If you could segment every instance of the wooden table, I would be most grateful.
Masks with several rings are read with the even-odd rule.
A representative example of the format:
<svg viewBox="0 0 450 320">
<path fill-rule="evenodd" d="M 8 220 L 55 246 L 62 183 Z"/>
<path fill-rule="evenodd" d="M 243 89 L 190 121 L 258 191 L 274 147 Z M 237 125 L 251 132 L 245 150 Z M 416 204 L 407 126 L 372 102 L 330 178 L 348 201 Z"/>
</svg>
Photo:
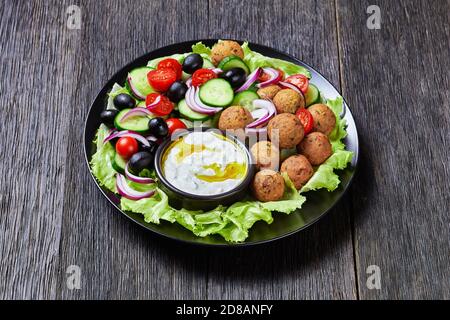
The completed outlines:
<svg viewBox="0 0 450 320">
<path fill-rule="evenodd" d="M 8 1 L 0 6 L 1 70 L 0 147 L 1 152 L 0 237 L 0 298 L 139 299 L 384 299 L 450 298 L 449 215 L 449 138 L 450 120 L 449 71 L 449 1 L 375 1 L 381 13 L 381 29 L 369 29 L 367 25 L 369 1 L 218 1 L 214 0 L 166 1 Z M 223 250 L 187 247 L 157 237 L 136 226 L 113 209 L 91 180 L 82 151 L 83 124 L 90 105 L 97 93 L 114 72 L 131 60 L 153 49 L 176 42 L 202 38 L 229 38 L 244 39 L 274 47 L 293 55 L 316 67 L 340 90 L 352 109 L 359 131 L 361 154 L 360 170 L 350 192 L 327 217 L 305 231 L 272 244 L 234 250 Z M 70 290 L 67 286 L 67 268 L 72 265 L 80 266 L 81 273 L 80 290 Z M 81 9 L 81 29 L 67 28 L 67 8 L 74 4 Z M 371 264 L 380 267 L 381 289 L 369 289 L 367 284 Z"/>
</svg>

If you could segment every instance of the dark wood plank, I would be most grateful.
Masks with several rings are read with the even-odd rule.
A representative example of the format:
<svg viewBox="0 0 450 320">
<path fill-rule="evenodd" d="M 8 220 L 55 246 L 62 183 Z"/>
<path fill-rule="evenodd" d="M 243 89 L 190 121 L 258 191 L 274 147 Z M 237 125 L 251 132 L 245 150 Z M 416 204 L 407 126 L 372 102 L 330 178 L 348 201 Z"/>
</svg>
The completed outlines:
<svg viewBox="0 0 450 320">
<path fill-rule="evenodd" d="M 372 3 L 368 1 L 349 1 L 337 0 L 343 82 L 343 92 L 354 112 L 359 131 L 362 158 L 359 178 L 354 186 L 353 199 L 355 227 L 355 246 L 360 298 L 366 299 L 404 299 L 431 298 L 446 299 L 450 298 L 450 286 L 448 280 L 450 260 L 449 234 L 450 172 L 449 132 L 450 127 L 448 67 L 450 63 L 449 50 L 449 1 L 377 1 L 382 17 L 380 30 L 369 30 L 366 26 L 366 8 Z M 366 285 L 366 270 L 369 265 L 378 265 L 381 270 L 381 290 L 369 290 Z"/>
<path fill-rule="evenodd" d="M 206 273 L 197 273 L 197 269 L 206 264 L 205 256 L 196 257 L 190 254 L 180 254 L 181 248 L 173 247 L 141 229 L 116 212 L 97 190 L 85 166 L 82 148 L 82 127 L 91 102 L 103 85 L 115 71 L 136 57 L 159 47 L 191 38 L 201 38 L 207 36 L 197 22 L 199 17 L 207 16 L 207 6 L 202 5 L 202 1 L 83 1 L 81 5 L 84 21 L 81 29 L 75 36 L 82 45 L 79 52 L 74 52 L 72 57 L 76 62 L 78 70 L 72 79 L 78 85 L 70 91 L 72 104 L 69 112 L 71 119 L 68 132 L 72 138 L 67 145 L 68 160 L 65 169 L 66 176 L 64 210 L 61 245 L 61 268 L 71 264 L 80 265 L 82 272 L 81 290 L 69 291 L 65 285 L 66 274 L 61 270 L 57 297 L 66 298 L 125 299 L 206 298 Z M 178 19 L 181 12 L 184 19 Z"/>
<path fill-rule="evenodd" d="M 355 299 L 356 295 L 348 197 L 324 219 L 309 230 L 273 244 L 255 248 L 211 253 L 208 283 L 208 297 L 218 299 L 272 299 Z M 208 28 L 212 37 L 223 37 L 245 39 L 270 46 L 289 53 L 314 66 L 339 88 L 339 72 L 334 2 L 317 1 L 244 1 L 227 2 L 211 0 L 209 11 L 210 16 Z"/>
<path fill-rule="evenodd" d="M 70 139 L 67 130 L 70 120 L 65 111 L 66 106 L 71 104 L 69 93 L 73 91 L 72 75 L 74 63 L 70 49 L 70 35 L 64 31 L 64 17 L 54 8 L 52 3 L 23 2 L 19 5 L 11 2 L 1 4 L 0 19 L 0 33 L 2 37 L 0 49 L 1 62 L 0 97 L 5 102 L 0 111 L 0 115 L 3 120 L 0 129 L 2 138 L 0 142 L 2 170 L 0 181 L 2 188 L 0 199 L 0 259 L 0 298 L 55 298 L 57 283 L 55 275 L 58 271 L 58 255 L 60 242 L 63 207 L 65 175 L 64 165 L 67 161 L 66 147 Z"/>
</svg>

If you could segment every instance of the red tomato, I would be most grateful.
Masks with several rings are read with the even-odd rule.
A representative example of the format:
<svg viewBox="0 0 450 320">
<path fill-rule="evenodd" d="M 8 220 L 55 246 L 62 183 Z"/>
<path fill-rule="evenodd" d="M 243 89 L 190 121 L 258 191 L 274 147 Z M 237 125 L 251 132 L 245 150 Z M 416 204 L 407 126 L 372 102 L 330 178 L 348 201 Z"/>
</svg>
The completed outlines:
<svg viewBox="0 0 450 320">
<path fill-rule="evenodd" d="M 182 73 L 182 65 L 175 59 L 171 58 L 167 58 L 160 61 L 157 66 L 157 69 L 171 69 L 175 71 L 177 76 L 177 80 L 181 79 Z"/>
<path fill-rule="evenodd" d="M 166 68 L 164 69 L 158 69 L 148 72 L 147 77 L 149 84 L 157 91 L 163 92 L 168 90 L 171 85 L 177 80 L 177 72 L 170 68 Z"/>
<path fill-rule="evenodd" d="M 150 93 L 146 98 L 146 105 L 148 110 L 155 114 L 159 116 L 164 116 L 169 114 L 173 111 L 174 107 L 174 104 L 165 96 L 161 94 L 157 93 Z M 155 101 L 158 96 L 160 97 L 160 102 L 154 106 L 153 106 L 149 108 L 148 106 Z"/>
<path fill-rule="evenodd" d="M 192 76 L 192 85 L 195 86 L 199 86 L 212 79 L 217 78 L 217 76 L 212 70 L 206 69 L 197 69 Z"/>
<path fill-rule="evenodd" d="M 116 150 L 116 151 L 119 155 L 125 159 L 129 159 L 131 156 L 137 152 L 139 147 L 137 142 L 136 139 L 129 137 L 120 137 L 115 146 Z"/>
<path fill-rule="evenodd" d="M 180 119 L 176 118 L 170 118 L 166 120 L 169 130 L 169 135 L 172 135 L 176 130 L 180 129 L 184 129 L 188 128 L 186 126 Z"/>
<path fill-rule="evenodd" d="M 312 131 L 314 123 L 314 121 L 312 115 L 308 110 L 304 108 L 301 108 L 297 110 L 296 115 L 302 124 L 304 128 L 304 133 L 305 135 Z"/>
<path fill-rule="evenodd" d="M 307 77 L 301 74 L 296 74 L 298 75 L 293 75 L 288 77 L 285 81 L 294 85 L 305 94 L 307 91 L 309 83 L 309 81 Z"/>
</svg>

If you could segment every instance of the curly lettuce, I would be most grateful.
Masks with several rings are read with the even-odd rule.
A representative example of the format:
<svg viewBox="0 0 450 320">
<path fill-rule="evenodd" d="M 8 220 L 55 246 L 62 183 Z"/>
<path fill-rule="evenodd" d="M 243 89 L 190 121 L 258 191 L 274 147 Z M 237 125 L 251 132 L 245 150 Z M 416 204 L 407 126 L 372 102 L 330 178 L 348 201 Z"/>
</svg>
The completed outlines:
<svg viewBox="0 0 450 320">
<path fill-rule="evenodd" d="M 115 155 L 115 151 L 113 146 L 109 143 L 103 143 L 104 138 L 108 135 L 109 130 L 106 126 L 102 124 L 99 128 L 97 132 L 96 138 L 94 142 L 96 145 L 96 151 L 92 157 L 90 164 L 91 164 L 91 170 L 92 172 L 99 182 L 100 185 L 106 188 L 111 191 L 116 192 L 116 172 L 112 166 L 113 160 Z"/>
<path fill-rule="evenodd" d="M 343 169 L 352 161 L 353 153 L 345 150 L 345 144 L 341 141 L 347 136 L 346 127 L 346 120 L 339 117 L 343 110 L 343 100 L 340 96 L 335 99 L 327 100 L 326 103 L 334 113 L 336 118 L 336 125 L 329 137 L 332 146 L 333 154 L 322 164 L 316 168 L 314 175 L 310 179 L 302 188 L 299 192 L 305 192 L 324 188 L 329 191 L 333 191 L 338 187 L 340 182 L 339 177 L 334 171 L 335 170 Z"/>
</svg>

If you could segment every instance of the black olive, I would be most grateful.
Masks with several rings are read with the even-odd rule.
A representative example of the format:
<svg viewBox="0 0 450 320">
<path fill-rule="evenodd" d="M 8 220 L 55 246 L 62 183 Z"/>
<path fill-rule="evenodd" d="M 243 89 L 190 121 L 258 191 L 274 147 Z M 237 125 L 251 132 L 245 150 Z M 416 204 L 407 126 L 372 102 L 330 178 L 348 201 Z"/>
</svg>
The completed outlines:
<svg viewBox="0 0 450 320">
<path fill-rule="evenodd" d="M 150 168 L 149 169 L 153 166 L 154 154 L 145 151 L 141 151 L 136 153 L 130 158 L 129 163 L 129 167 L 132 172 L 137 174 L 141 171 L 146 168 Z"/>
<path fill-rule="evenodd" d="M 157 118 L 150 119 L 148 124 L 150 133 L 154 136 L 158 138 L 163 138 L 167 136 L 169 132 L 168 126 L 166 122 L 160 117 L 155 117 Z"/>
<path fill-rule="evenodd" d="M 189 74 L 193 74 L 198 69 L 202 68 L 203 64 L 203 58 L 198 54 L 194 53 L 189 55 L 184 59 L 183 64 L 183 71 Z"/>
<path fill-rule="evenodd" d="M 169 99 L 173 102 L 178 102 L 184 98 L 186 93 L 188 89 L 187 85 L 185 84 L 181 81 L 175 81 L 169 88 L 166 94 Z"/>
<path fill-rule="evenodd" d="M 150 140 L 148 140 L 149 144 L 149 146 L 143 145 L 141 145 L 141 150 L 144 151 L 154 154 L 155 154 L 156 151 L 158 147 L 159 146 L 157 142 Z"/>
<path fill-rule="evenodd" d="M 241 68 L 233 68 L 224 72 L 219 76 L 227 81 L 228 81 L 233 88 L 237 88 L 241 86 L 245 83 L 246 79 L 246 75 L 245 71 Z"/>
<path fill-rule="evenodd" d="M 110 109 L 109 110 L 105 110 L 101 112 L 100 116 L 101 122 L 105 124 L 106 126 L 110 128 L 114 127 L 114 120 L 119 111 Z"/>
<path fill-rule="evenodd" d="M 135 101 L 130 95 L 123 93 L 121 93 L 114 98 L 113 102 L 117 109 L 118 108 L 120 110 L 128 108 L 132 108 L 134 107 L 136 102 Z"/>
</svg>

